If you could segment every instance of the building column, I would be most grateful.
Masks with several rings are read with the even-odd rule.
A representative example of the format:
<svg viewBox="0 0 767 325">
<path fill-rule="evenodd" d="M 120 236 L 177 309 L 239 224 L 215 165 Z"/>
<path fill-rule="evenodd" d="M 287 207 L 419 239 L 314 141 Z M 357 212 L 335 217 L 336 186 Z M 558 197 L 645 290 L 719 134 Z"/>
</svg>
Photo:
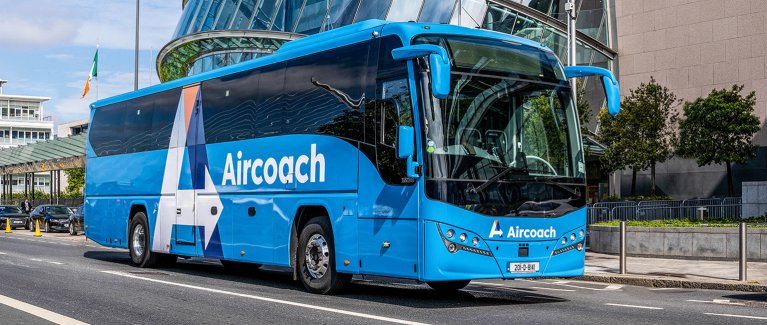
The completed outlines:
<svg viewBox="0 0 767 325">
<path fill-rule="evenodd" d="M 31 193 L 31 200 L 34 201 L 35 199 L 35 174 L 33 171 L 31 174 L 30 172 L 31 179 L 30 183 Z"/>
<path fill-rule="evenodd" d="M 53 184 L 54 176 L 54 171 L 50 171 L 49 188 L 49 204 L 53 204 L 54 192 L 54 187 L 53 189 L 54 182 Z"/>
</svg>

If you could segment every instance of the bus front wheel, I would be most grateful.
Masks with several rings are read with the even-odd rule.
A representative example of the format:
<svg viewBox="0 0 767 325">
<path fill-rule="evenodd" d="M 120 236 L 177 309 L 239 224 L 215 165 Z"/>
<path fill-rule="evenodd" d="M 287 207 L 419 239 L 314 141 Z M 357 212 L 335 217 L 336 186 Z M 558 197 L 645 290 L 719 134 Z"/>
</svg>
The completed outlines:
<svg viewBox="0 0 767 325">
<path fill-rule="evenodd" d="M 307 290 L 313 293 L 324 294 L 331 294 L 339 292 L 351 279 L 351 275 L 338 273 L 335 267 L 335 255 L 333 235 L 332 230 L 326 217 L 315 217 L 308 222 L 301 232 L 296 256 L 299 277 L 302 283 Z"/>
<path fill-rule="evenodd" d="M 137 212 L 132 219 L 130 225 L 130 231 L 128 240 L 129 252 L 132 262 L 137 266 L 143 268 L 161 266 L 170 266 L 176 262 L 178 256 L 152 252 L 150 245 L 150 234 L 146 214 L 142 212 Z"/>
<path fill-rule="evenodd" d="M 458 281 L 437 281 L 427 282 L 428 285 L 433 289 L 437 291 L 446 292 L 456 291 L 464 288 L 469 284 L 470 280 L 460 280 Z"/>
</svg>

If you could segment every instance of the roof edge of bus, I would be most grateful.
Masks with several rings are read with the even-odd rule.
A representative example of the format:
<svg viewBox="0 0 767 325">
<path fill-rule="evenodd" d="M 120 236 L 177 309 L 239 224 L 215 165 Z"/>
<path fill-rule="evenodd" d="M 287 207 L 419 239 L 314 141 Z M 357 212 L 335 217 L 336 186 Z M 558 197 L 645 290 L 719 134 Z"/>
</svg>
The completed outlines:
<svg viewBox="0 0 767 325">
<path fill-rule="evenodd" d="M 92 109 L 155 93 L 182 87 L 229 74 L 274 63 L 291 57 L 296 52 L 308 52 L 332 42 L 339 46 L 346 45 L 341 41 L 345 38 L 360 38 L 360 33 L 379 28 L 381 35 L 397 35 L 404 38 L 404 42 L 415 36 L 421 34 L 450 34 L 497 38 L 520 44 L 534 47 L 541 50 L 552 52 L 550 49 L 535 41 L 504 33 L 475 28 L 444 24 L 413 22 L 394 22 L 376 19 L 371 19 L 288 42 L 281 46 L 274 54 L 213 70 L 136 90 L 93 102 L 89 107 Z M 376 36 L 371 34 L 371 38 Z"/>
</svg>

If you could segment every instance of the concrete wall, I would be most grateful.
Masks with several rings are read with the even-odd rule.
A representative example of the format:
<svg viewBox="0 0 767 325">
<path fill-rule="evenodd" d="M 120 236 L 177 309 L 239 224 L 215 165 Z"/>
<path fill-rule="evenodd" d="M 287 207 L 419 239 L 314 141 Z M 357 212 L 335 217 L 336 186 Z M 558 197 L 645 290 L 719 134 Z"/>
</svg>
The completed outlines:
<svg viewBox="0 0 767 325">
<path fill-rule="evenodd" d="M 743 217 L 761 216 L 767 214 L 767 182 L 744 182 L 742 186 L 743 195 L 742 200 L 742 213 Z"/>
<path fill-rule="evenodd" d="M 726 259 L 737 260 L 739 252 L 739 241 L 738 228 L 693 228 L 671 227 L 667 228 L 645 227 L 627 227 L 627 253 L 634 256 L 642 256 L 703 259 Z M 600 253 L 619 254 L 619 227 L 590 226 L 588 230 L 588 250 Z M 767 261 L 767 228 L 748 229 L 748 238 L 747 247 L 749 260 L 758 261 Z"/>
<path fill-rule="evenodd" d="M 767 111 L 767 1 L 758 0 L 616 0 L 616 26 L 618 57 L 618 70 L 622 94 L 627 94 L 642 82 L 648 82 L 651 76 L 674 92 L 681 99 L 689 101 L 708 94 L 712 89 L 730 88 L 735 83 L 745 85 L 745 92 L 756 91 L 757 101 L 755 112 L 764 125 Z M 725 166 L 710 166 L 699 169 L 693 160 L 677 159 L 658 166 L 658 183 L 661 192 L 680 199 L 724 195 L 726 190 Z M 763 147 L 758 158 L 744 166 L 733 165 L 735 176 L 735 188 L 739 190 L 741 181 L 767 180 L 767 155 Z M 638 176 L 638 194 L 649 194 L 649 171 Z M 620 194 L 627 195 L 630 188 L 631 172 L 622 172 Z M 755 142 L 761 146 L 767 146 L 767 133 L 764 127 L 756 136 Z"/>
</svg>

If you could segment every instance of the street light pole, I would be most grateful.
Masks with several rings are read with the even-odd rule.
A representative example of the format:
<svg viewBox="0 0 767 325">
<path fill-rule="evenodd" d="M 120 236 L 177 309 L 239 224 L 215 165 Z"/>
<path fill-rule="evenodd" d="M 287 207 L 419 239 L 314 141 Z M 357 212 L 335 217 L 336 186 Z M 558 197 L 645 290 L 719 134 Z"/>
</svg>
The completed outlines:
<svg viewBox="0 0 767 325">
<path fill-rule="evenodd" d="M 568 54 L 568 66 L 573 66 L 577 65 L 576 56 L 576 29 L 577 9 L 576 0 L 567 0 L 567 3 L 565 5 L 565 10 L 568 16 L 567 23 L 567 32 Z M 572 78 L 570 81 L 573 92 L 573 100 L 577 102 L 576 78 Z"/>
<path fill-rule="evenodd" d="M 140 0 L 136 0 L 136 12 L 135 35 L 135 45 L 134 78 L 134 90 L 138 90 L 138 82 L 139 76 L 138 78 L 139 52 L 139 27 L 140 5 Z"/>
</svg>

